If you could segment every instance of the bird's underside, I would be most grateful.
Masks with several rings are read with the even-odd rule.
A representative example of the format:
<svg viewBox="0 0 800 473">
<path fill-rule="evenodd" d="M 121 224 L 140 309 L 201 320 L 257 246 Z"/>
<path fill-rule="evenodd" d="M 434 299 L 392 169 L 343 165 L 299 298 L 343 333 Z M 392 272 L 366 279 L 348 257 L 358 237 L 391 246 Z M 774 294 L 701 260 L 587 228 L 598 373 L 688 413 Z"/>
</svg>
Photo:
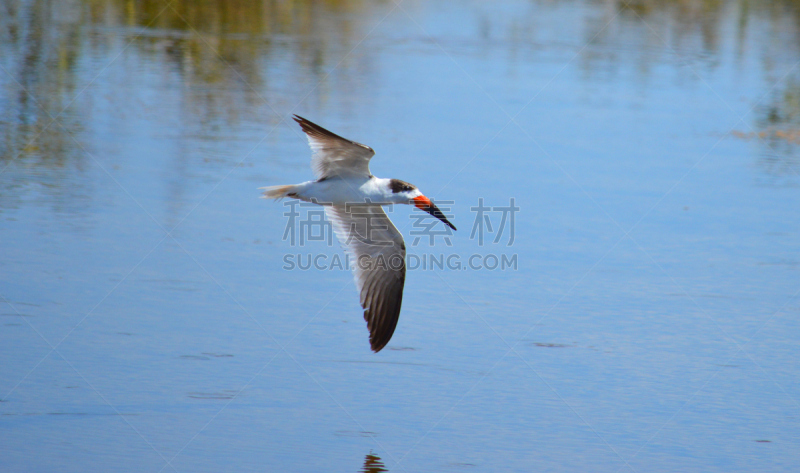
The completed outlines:
<svg viewBox="0 0 800 473">
<path fill-rule="evenodd" d="M 401 308 L 406 271 L 405 259 L 406 250 L 402 235 L 393 224 L 379 204 L 395 203 L 412 204 L 441 220 L 447 225 L 455 229 L 437 207 L 414 186 L 400 180 L 375 178 L 370 172 L 369 162 L 374 154 L 372 148 L 337 135 L 295 114 L 295 119 L 307 136 L 312 153 L 311 167 L 317 180 L 300 184 L 265 188 L 264 197 L 276 199 L 289 197 L 322 204 L 340 243 L 348 254 L 370 336 L 370 344 L 373 351 L 378 352 L 389 342 L 396 328 Z"/>
<path fill-rule="evenodd" d="M 336 205 L 325 205 L 325 211 L 340 242 L 349 256 L 354 270 L 354 277 L 370 336 L 371 349 L 377 353 L 389 342 L 396 328 L 401 308 L 406 269 L 405 264 L 405 246 L 402 236 L 380 206 Z M 339 136 L 299 116 L 294 117 L 306 134 L 312 151 L 312 169 L 319 182 L 338 178 L 343 181 L 351 178 L 372 178 L 368 163 L 374 154 L 372 148 Z"/>
</svg>

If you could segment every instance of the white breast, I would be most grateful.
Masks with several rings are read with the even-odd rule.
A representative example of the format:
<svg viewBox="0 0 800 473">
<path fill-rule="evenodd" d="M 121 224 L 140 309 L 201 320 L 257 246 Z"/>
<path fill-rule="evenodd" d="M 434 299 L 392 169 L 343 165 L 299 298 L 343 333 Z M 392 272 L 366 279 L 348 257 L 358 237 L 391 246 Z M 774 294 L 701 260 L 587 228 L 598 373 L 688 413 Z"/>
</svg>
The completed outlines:
<svg viewBox="0 0 800 473">
<path fill-rule="evenodd" d="M 336 177 L 318 181 L 311 181 L 303 184 L 303 188 L 298 190 L 297 197 L 307 201 L 316 201 L 321 204 L 344 205 L 348 203 L 362 203 L 369 202 L 383 205 L 397 201 L 388 186 L 388 180 L 373 177 L 369 178 L 342 178 Z"/>
</svg>

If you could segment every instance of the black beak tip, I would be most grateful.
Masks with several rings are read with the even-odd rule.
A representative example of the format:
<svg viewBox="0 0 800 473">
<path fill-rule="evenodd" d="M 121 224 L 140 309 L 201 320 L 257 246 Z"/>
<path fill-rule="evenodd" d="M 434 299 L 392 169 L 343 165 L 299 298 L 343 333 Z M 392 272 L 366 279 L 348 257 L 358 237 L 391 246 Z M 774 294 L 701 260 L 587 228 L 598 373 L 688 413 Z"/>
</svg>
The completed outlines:
<svg viewBox="0 0 800 473">
<path fill-rule="evenodd" d="M 452 229 L 457 230 L 455 226 L 448 220 L 438 207 L 437 208 L 432 202 L 429 207 L 424 209 L 429 213 L 440 220 Z"/>
</svg>

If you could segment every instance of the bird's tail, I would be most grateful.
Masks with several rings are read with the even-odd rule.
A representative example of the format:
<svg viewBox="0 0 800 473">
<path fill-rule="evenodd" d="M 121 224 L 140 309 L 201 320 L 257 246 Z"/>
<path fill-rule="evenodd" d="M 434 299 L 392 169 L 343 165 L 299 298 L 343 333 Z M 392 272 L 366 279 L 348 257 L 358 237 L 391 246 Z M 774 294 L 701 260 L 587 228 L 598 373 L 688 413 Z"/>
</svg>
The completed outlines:
<svg viewBox="0 0 800 473">
<path fill-rule="evenodd" d="M 287 197 L 295 197 L 295 185 L 282 185 L 278 186 L 272 186 L 259 188 L 263 191 L 262 198 L 271 199 L 281 199 Z"/>
</svg>

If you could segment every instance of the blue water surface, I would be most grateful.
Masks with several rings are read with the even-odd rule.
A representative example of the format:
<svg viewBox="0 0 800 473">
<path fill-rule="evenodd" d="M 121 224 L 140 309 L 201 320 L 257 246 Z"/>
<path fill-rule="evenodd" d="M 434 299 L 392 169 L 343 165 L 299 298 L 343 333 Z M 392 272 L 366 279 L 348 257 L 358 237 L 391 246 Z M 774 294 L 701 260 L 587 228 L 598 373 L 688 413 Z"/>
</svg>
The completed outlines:
<svg viewBox="0 0 800 473">
<path fill-rule="evenodd" d="M 800 67 L 800 6 L 795 1 L 751 2 L 442 1 L 218 2 L 120 0 L 48 2 L 15 0 L 0 9 L 0 177 L 0 470 L 9 472 L 432 471 L 680 472 L 797 471 L 800 455 Z M 351 273 L 330 263 L 344 255 L 323 224 L 316 240 L 299 227 L 315 209 L 303 207 L 293 222 L 289 205 L 259 199 L 258 187 L 310 180 L 310 151 L 293 113 L 375 149 L 371 172 L 408 181 L 448 208 L 458 232 L 432 236 L 420 229 L 419 211 L 405 205 L 388 210 L 419 266 L 408 271 L 400 323 L 387 349 L 372 354 Z M 286 263 L 321 256 L 324 266 L 304 270 Z"/>
</svg>

